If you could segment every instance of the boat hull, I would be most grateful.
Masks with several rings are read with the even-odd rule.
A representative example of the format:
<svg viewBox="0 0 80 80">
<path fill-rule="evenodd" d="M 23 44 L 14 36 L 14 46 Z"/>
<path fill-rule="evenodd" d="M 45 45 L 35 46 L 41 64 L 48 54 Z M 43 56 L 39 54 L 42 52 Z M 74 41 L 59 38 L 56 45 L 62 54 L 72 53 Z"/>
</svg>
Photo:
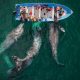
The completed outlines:
<svg viewBox="0 0 80 80">
<path fill-rule="evenodd" d="M 20 11 L 21 7 L 28 7 L 29 8 L 35 7 L 34 9 L 34 13 L 33 16 L 37 17 L 37 20 L 27 20 L 27 21 L 41 21 L 41 22 L 49 22 L 49 21 L 54 21 L 54 11 L 53 12 L 50 12 L 49 13 L 45 11 L 46 7 L 48 8 L 51 8 L 54 9 L 55 7 L 59 6 L 59 7 L 62 7 L 65 13 L 65 15 L 61 16 L 59 18 L 56 19 L 61 20 L 68 18 L 69 16 L 72 15 L 73 11 L 69 8 L 68 7 L 60 4 L 55 4 L 55 3 L 23 3 L 23 4 L 16 4 L 16 20 L 20 20 L 21 17 Z M 39 12 L 39 8 L 37 12 L 35 8 L 36 8 L 36 5 L 38 8 L 40 6 L 44 7 L 44 9 L 41 12 Z M 28 17 L 31 17 L 32 15 L 27 14 L 28 15 Z M 47 18 L 45 14 L 47 14 L 48 16 Z M 45 14 L 43 12 L 45 12 Z M 45 6 L 47 6 L 45 7 Z M 40 13 L 42 13 L 40 14 Z M 34 14 L 36 14 L 34 15 Z M 30 10 L 29 10 L 30 11 Z M 30 12 L 29 12 L 30 13 Z M 43 14 L 44 14 L 44 15 Z"/>
</svg>

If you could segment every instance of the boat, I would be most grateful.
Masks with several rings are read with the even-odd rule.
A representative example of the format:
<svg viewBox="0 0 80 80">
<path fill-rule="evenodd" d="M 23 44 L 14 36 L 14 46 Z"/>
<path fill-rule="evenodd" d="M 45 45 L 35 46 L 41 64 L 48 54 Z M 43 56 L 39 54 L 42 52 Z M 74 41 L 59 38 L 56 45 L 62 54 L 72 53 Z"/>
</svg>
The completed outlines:
<svg viewBox="0 0 80 80">
<path fill-rule="evenodd" d="M 27 21 L 36 21 L 45 22 L 54 21 L 55 19 L 55 13 L 57 17 L 57 20 L 62 20 L 68 18 L 71 14 L 72 16 L 73 11 L 71 9 L 64 5 L 52 3 L 23 3 L 21 4 L 16 4 L 15 9 L 16 7 L 16 15 L 15 19 L 17 20 L 21 20 L 21 18 L 24 22 L 24 20 Z M 55 12 L 55 8 L 57 11 L 58 12 Z"/>
</svg>

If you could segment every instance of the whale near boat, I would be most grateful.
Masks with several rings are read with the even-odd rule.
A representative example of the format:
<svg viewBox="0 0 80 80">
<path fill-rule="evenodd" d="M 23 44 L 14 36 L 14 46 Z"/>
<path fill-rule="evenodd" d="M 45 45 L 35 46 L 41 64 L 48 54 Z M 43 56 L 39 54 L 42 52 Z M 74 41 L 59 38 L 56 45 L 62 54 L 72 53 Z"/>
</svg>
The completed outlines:
<svg viewBox="0 0 80 80">
<path fill-rule="evenodd" d="M 31 21 L 38 21 L 45 22 L 54 21 L 56 15 L 57 19 L 58 20 L 62 20 L 70 16 L 73 12 L 71 9 L 64 5 L 52 3 L 23 3 L 21 4 L 16 4 L 15 9 L 16 7 L 16 15 L 15 19 L 17 20 L 21 20 L 22 18 L 22 20 Z"/>
</svg>

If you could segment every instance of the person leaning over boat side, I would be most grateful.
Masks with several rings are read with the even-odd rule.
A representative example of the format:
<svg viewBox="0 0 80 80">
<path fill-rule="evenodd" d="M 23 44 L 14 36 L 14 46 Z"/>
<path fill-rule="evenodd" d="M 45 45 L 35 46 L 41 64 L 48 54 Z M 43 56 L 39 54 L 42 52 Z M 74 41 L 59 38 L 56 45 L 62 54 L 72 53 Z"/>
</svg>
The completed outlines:
<svg viewBox="0 0 80 80">
<path fill-rule="evenodd" d="M 65 32 L 65 29 L 59 25 L 58 21 L 57 12 L 60 8 L 55 7 L 54 10 L 54 26 L 59 27 L 57 28 L 63 32 Z"/>
<path fill-rule="evenodd" d="M 58 18 L 63 17 L 61 16 L 65 15 L 65 12 L 63 8 L 59 6 L 58 5 L 56 9 L 58 14 Z"/>
<path fill-rule="evenodd" d="M 57 11 L 57 7 L 55 7 L 54 10 L 54 22 L 58 22 Z"/>
</svg>

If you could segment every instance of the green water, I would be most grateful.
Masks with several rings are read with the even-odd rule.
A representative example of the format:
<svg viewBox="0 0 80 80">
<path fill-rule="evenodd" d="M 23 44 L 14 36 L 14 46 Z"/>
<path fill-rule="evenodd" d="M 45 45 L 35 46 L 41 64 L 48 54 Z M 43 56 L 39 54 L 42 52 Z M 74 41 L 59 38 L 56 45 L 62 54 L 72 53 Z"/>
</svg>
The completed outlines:
<svg viewBox="0 0 80 80">
<path fill-rule="evenodd" d="M 58 56 L 59 60 L 65 64 L 65 67 L 61 67 L 56 65 L 51 53 L 51 49 L 48 37 L 49 33 L 48 23 L 42 23 L 42 25 L 41 25 L 43 30 L 42 31 L 42 44 L 41 48 L 39 52 L 39 55 L 35 57 L 35 58 L 30 66 L 20 73 L 19 73 L 15 79 L 16 80 L 80 80 L 80 46 L 80 0 L 28 0 L 0 0 L 0 45 L 3 42 L 7 34 L 17 26 L 20 23 L 15 21 L 14 16 L 12 16 L 12 11 L 14 10 L 15 6 L 13 6 L 17 3 L 28 2 L 51 2 L 63 4 L 67 6 L 73 10 L 74 12 L 75 13 L 68 18 L 64 20 L 60 21 L 60 24 L 65 28 L 66 32 L 64 33 L 60 32 L 59 42 L 58 47 Z M 8 75 L 7 74 L 7 70 L 14 66 L 14 65 L 13 61 L 12 61 L 10 56 L 15 55 L 16 55 L 22 58 L 26 55 L 25 52 L 31 47 L 32 41 L 32 34 L 31 27 L 33 23 L 29 22 L 30 23 L 25 23 L 24 28 L 25 30 L 21 38 L 18 39 L 18 42 L 16 42 L 9 48 L 0 55 L 0 80 L 7 80 Z M 9 61 L 10 59 L 11 61 L 11 62 Z"/>
</svg>

